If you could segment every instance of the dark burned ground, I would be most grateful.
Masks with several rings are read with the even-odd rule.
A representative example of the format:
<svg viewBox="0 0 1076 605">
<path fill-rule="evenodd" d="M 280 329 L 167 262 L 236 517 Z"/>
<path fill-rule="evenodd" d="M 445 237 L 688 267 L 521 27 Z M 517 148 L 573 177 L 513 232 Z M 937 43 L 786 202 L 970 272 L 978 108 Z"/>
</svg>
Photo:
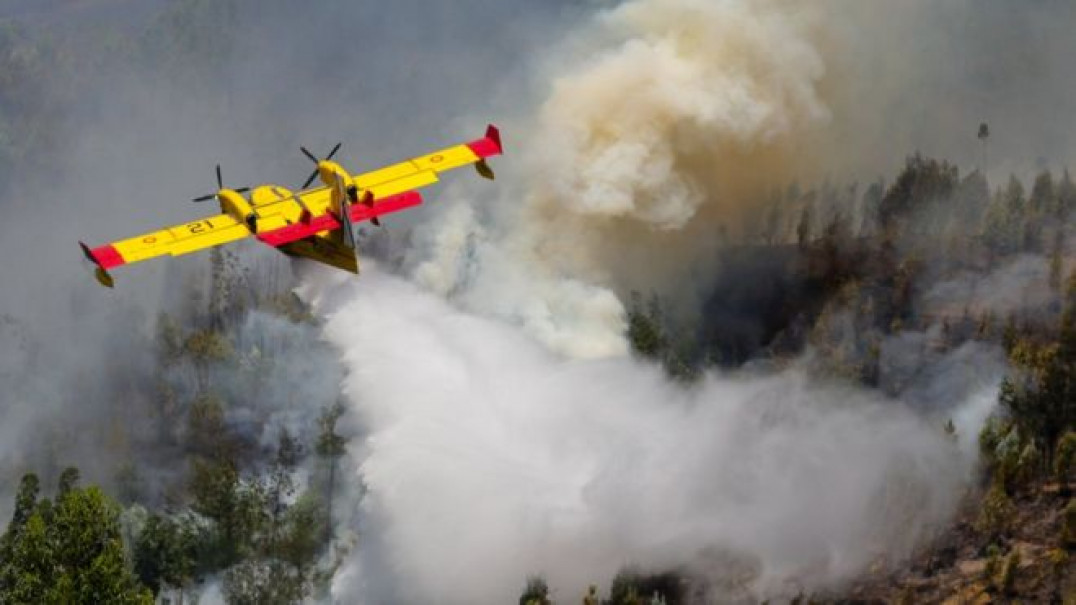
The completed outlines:
<svg viewBox="0 0 1076 605">
<path fill-rule="evenodd" d="M 704 304 L 701 332 L 716 361 L 726 366 L 738 366 L 766 349 L 775 354 L 794 354 L 801 346 L 809 327 L 809 319 L 816 316 L 830 294 L 809 272 L 809 260 L 801 247 L 793 245 L 731 247 L 724 249 L 713 287 L 713 293 Z"/>
<path fill-rule="evenodd" d="M 1014 515 L 1011 533 L 1003 538 L 994 539 L 978 531 L 975 524 L 981 505 L 981 495 L 969 495 L 956 520 L 935 541 L 905 564 L 888 567 L 883 563 L 879 563 L 841 594 L 819 596 L 802 602 L 842 604 L 915 603 L 975 604 L 984 603 L 1076 603 L 1076 553 L 1064 548 L 1061 541 L 1062 514 L 1069 497 L 1060 496 L 1055 485 L 1046 485 L 1014 499 Z M 1020 560 L 1011 590 L 1002 590 L 1000 575 L 1006 558 L 1014 549 L 1020 552 Z M 990 579 L 985 576 L 990 544 L 997 545 L 1001 553 L 997 575 Z"/>
</svg>

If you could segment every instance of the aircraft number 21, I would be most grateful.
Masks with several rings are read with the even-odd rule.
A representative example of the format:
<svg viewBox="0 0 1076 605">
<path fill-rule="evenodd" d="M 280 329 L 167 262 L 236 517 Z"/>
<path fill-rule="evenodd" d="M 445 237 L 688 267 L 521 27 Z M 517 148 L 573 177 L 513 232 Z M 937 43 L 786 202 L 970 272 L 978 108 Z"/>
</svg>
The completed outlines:
<svg viewBox="0 0 1076 605">
<path fill-rule="evenodd" d="M 209 220 L 204 220 L 191 223 L 185 226 L 191 234 L 194 235 L 200 234 L 204 232 L 208 229 L 212 229 L 213 226 Z"/>
</svg>

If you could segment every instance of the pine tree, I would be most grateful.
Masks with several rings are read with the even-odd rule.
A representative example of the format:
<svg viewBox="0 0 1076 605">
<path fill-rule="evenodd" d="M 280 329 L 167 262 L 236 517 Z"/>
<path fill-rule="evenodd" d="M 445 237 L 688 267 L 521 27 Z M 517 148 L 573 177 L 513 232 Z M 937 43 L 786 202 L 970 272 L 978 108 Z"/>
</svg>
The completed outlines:
<svg viewBox="0 0 1076 605">
<path fill-rule="evenodd" d="M 810 244 L 812 236 L 813 218 L 813 211 L 811 203 L 808 203 L 803 206 L 797 226 L 796 231 L 797 244 L 802 248 Z"/>
<path fill-rule="evenodd" d="M 15 515 L 3 537 L 0 568 L 0 603 L 116 603 L 121 604 L 152 603 L 152 595 L 141 586 L 128 568 L 119 527 L 119 507 L 96 487 L 82 488 L 77 487 L 77 470 L 69 469 L 63 473 L 55 503 L 48 500 L 37 500 L 37 479 L 31 475 L 24 477 L 17 498 Z"/>
<path fill-rule="evenodd" d="M 652 297 L 649 306 L 644 305 L 641 295 L 637 292 L 632 292 L 627 316 L 628 330 L 628 339 L 632 350 L 644 358 L 656 360 L 664 356 L 669 344 L 662 325 L 661 305 L 656 295 Z"/>
<path fill-rule="evenodd" d="M 268 501 L 270 520 L 269 552 L 275 555 L 277 543 L 280 539 L 282 517 L 287 508 L 285 500 L 294 494 L 295 487 L 292 475 L 299 461 L 302 448 L 296 439 L 292 437 L 286 427 L 282 427 L 279 431 L 277 453 L 270 472 L 268 490 Z"/>
<path fill-rule="evenodd" d="M 1069 217 L 1076 208 L 1076 184 L 1072 179 L 1068 170 L 1065 170 L 1060 181 L 1057 186 L 1057 205 L 1058 217 L 1063 221 Z"/>
<path fill-rule="evenodd" d="M 133 553 L 135 571 L 141 581 L 145 585 L 156 595 L 164 584 L 182 591 L 194 578 L 199 537 L 197 528 L 180 517 L 171 517 L 154 514 L 147 519 L 134 544 Z"/>
<path fill-rule="evenodd" d="M 316 454 L 328 463 L 328 479 L 326 489 L 326 516 L 325 543 L 331 542 L 333 531 L 333 522 L 332 505 L 335 487 L 335 477 L 337 460 L 347 452 L 345 448 L 347 440 L 336 432 L 336 424 L 346 410 L 340 401 L 324 409 L 319 419 L 320 430 L 316 446 Z"/>
</svg>

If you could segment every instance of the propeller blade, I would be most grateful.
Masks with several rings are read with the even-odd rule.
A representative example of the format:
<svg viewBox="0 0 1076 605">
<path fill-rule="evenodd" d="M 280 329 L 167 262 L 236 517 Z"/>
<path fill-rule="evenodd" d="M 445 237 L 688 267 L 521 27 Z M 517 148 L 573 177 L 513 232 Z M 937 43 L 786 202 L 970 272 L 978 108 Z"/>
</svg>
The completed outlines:
<svg viewBox="0 0 1076 605">
<path fill-rule="evenodd" d="M 217 197 L 217 194 L 211 194 L 199 197 L 192 200 L 194 202 L 202 202 L 211 200 Z"/>
<path fill-rule="evenodd" d="M 318 172 L 316 169 L 299 189 L 303 190 L 307 189 L 314 180 L 318 175 Z"/>
<path fill-rule="evenodd" d="M 224 189 L 223 184 L 221 171 L 221 167 L 218 163 L 216 166 L 216 174 L 218 189 Z"/>
<path fill-rule="evenodd" d="M 341 143 L 337 143 L 336 145 L 325 158 L 327 160 L 331 160 L 337 152 L 341 147 L 342 145 L 342 141 Z"/>
<path fill-rule="evenodd" d="M 301 146 L 300 148 L 303 154 L 316 164 L 318 164 L 320 160 L 304 147 Z"/>
</svg>

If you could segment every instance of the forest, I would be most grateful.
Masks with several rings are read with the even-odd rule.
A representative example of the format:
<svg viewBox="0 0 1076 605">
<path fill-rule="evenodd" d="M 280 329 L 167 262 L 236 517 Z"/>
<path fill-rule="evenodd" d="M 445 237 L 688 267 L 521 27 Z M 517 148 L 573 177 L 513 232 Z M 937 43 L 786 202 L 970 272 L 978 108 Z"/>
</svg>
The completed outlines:
<svg viewBox="0 0 1076 605">
<path fill-rule="evenodd" d="M 149 602 L 162 591 L 179 599 L 211 577 L 220 577 L 223 598 L 234 603 L 295 602 L 324 592 L 346 544 L 334 531 L 333 493 L 344 480 L 336 467 L 348 440 L 336 428 L 344 408 L 332 399 L 306 402 L 321 409 L 310 425 L 280 419 L 301 398 L 317 396 L 301 384 L 321 376 L 317 363 L 333 364 L 333 357 L 310 334 L 315 321 L 290 292 L 266 298 L 251 298 L 231 255 L 212 251 L 212 285 L 203 305 L 158 317 L 156 337 L 139 344 L 146 363 L 132 364 L 121 395 L 124 413 L 153 420 L 109 427 L 109 448 L 117 461 L 108 490 L 79 484 L 79 468 L 41 467 L 22 476 L 1 551 L 3 602 Z M 268 374 L 298 386 L 286 390 L 266 382 Z M 266 328 L 267 322 L 279 322 L 284 328 Z"/>
<path fill-rule="evenodd" d="M 953 589 L 969 600 L 987 596 L 1061 602 L 1074 597 L 1068 554 L 1076 544 L 1076 499 L 1070 499 L 1076 429 L 1076 275 L 1070 243 L 1076 187 L 1068 171 L 1041 170 L 1027 187 L 1016 175 L 995 187 L 977 170 L 963 176 L 949 162 L 913 155 L 892 183 L 874 182 L 858 195 L 858 184 L 839 187 L 827 183 L 806 191 L 795 185 L 778 192 L 746 220 L 742 241 L 729 244 L 728 262 L 702 324 L 685 327 L 664 312 L 660 296 L 633 293 L 628 332 L 635 354 L 662 364 L 669 376 L 689 384 L 708 368 L 791 361 L 808 352 L 811 372 L 915 400 L 913 376 L 947 353 L 982 344 L 1003 351 L 1009 369 L 999 388 L 998 409 L 977 437 L 982 461 L 981 487 L 966 494 L 960 519 L 918 554 L 924 569 L 894 571 L 864 582 L 857 596 L 904 602 L 939 599 Z M 983 570 L 954 583 L 937 568 L 954 565 L 961 559 L 979 561 Z M 894 346 L 910 334 L 916 339 L 913 368 L 900 367 Z M 800 594 L 803 602 L 839 602 L 849 594 Z M 990 286 L 1018 290 L 1015 300 L 996 300 Z M 938 431 L 955 432 L 952 419 L 937 418 Z M 746 272 L 762 279 L 742 287 Z M 1031 520 L 1043 515 L 1050 520 L 1044 527 Z M 677 587 L 676 599 L 686 598 L 688 589 Z M 1002 274 L 1019 284 L 996 282 Z M 648 602 L 624 597 L 609 602 Z"/>
</svg>

